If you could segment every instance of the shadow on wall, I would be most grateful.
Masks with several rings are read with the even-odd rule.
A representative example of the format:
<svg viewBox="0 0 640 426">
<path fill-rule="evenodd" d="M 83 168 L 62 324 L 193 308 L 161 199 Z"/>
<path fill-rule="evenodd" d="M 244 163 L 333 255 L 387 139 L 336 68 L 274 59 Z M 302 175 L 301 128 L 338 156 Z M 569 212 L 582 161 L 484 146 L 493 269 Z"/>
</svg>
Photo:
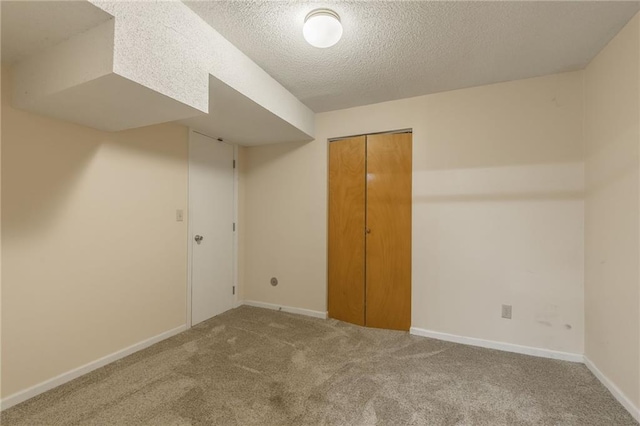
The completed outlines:
<svg viewBox="0 0 640 426">
<path fill-rule="evenodd" d="M 2 205 L 12 208 L 4 208 L 2 218 L 3 238 L 9 238 L 13 235 L 23 238 L 41 231 L 63 211 L 70 195 L 102 143 L 100 133 L 79 126 L 73 138 L 69 137 L 69 124 L 55 121 L 14 110 L 5 101 L 5 93 L 3 93 L 2 118 Z M 44 126 L 34 126 L 34 116 L 38 122 L 50 121 Z M 3 88 L 7 87 L 3 81 Z"/>
<path fill-rule="evenodd" d="M 544 165 L 583 162 L 584 149 L 581 130 L 582 114 L 581 78 L 575 73 L 566 73 L 543 78 L 512 82 L 436 94 L 424 97 L 419 109 L 427 120 L 414 131 L 414 138 L 424 142 L 414 148 L 414 170 L 466 169 L 526 165 Z"/>
<path fill-rule="evenodd" d="M 249 155 L 249 163 L 246 168 L 250 172 L 256 172 L 272 164 L 281 162 L 286 164 L 287 158 L 292 155 L 297 150 L 305 146 L 313 143 L 315 141 L 310 141 L 306 142 L 294 142 L 252 147 L 247 147 L 247 151 L 254 155 Z"/>
<path fill-rule="evenodd" d="M 582 200 L 584 196 L 584 165 L 581 161 L 576 163 L 510 166 L 487 168 L 415 171 L 413 203 L 434 202 L 476 202 L 509 201 L 546 200 Z"/>
<path fill-rule="evenodd" d="M 570 200 L 584 200 L 584 192 L 576 191 L 567 191 L 565 192 L 531 193 L 508 193 L 500 194 L 496 193 L 492 194 L 455 195 L 421 196 L 413 196 L 413 203 L 435 203 L 444 202 L 448 203 L 459 202 L 507 202 L 557 200 L 557 201 Z"/>
<path fill-rule="evenodd" d="M 588 196 L 610 187 L 612 185 L 627 178 L 633 173 L 637 173 L 639 165 L 638 157 L 639 147 L 634 129 L 629 129 L 628 133 L 613 140 L 609 138 L 608 143 L 596 148 L 591 149 L 586 159 L 586 166 L 588 171 L 586 185 L 586 192 Z"/>
<path fill-rule="evenodd" d="M 71 198 L 89 172 L 102 173 L 107 177 L 107 170 L 99 170 L 101 164 L 95 160 L 99 157 L 118 157 L 135 159 L 142 156 L 162 162 L 185 161 L 176 154 L 176 149 L 166 144 L 150 145 L 140 134 L 148 131 L 144 128 L 113 133 L 109 133 L 15 109 L 10 104 L 11 89 L 9 70 L 2 68 L 2 108 L 1 113 L 2 127 L 1 131 L 2 145 L 2 201 L 4 206 L 2 218 L 4 238 L 27 238 L 44 230 L 61 215 L 66 213 Z M 130 181 L 131 167 L 124 167 L 119 175 L 117 169 L 110 169 L 108 185 L 103 186 L 104 191 L 118 191 Z M 93 192 L 92 196 L 97 201 L 107 194 Z M 138 202 L 144 202 L 145 195 L 141 195 Z"/>
</svg>

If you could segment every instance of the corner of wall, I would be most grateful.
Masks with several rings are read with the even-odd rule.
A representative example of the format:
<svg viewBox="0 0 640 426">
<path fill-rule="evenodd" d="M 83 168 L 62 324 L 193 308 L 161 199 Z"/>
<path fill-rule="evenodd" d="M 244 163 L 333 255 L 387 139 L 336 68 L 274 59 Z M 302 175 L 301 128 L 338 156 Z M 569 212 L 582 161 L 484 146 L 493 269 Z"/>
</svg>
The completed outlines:
<svg viewBox="0 0 640 426">
<path fill-rule="evenodd" d="M 583 89 L 585 98 L 583 118 L 583 134 L 586 156 L 585 179 L 585 363 L 621 403 L 637 418 L 640 405 L 640 132 L 640 12 L 598 53 L 585 69 Z"/>
</svg>

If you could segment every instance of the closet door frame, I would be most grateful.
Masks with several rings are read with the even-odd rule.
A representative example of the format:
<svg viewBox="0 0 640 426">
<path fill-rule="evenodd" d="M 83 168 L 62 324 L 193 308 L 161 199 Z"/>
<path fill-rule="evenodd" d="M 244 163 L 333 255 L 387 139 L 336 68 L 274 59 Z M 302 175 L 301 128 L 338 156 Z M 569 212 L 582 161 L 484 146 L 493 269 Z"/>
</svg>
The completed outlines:
<svg viewBox="0 0 640 426">
<path fill-rule="evenodd" d="M 328 317 L 343 320 L 332 315 L 331 308 L 330 294 L 331 290 L 330 284 L 331 276 L 331 258 L 330 251 L 331 241 L 330 237 L 331 229 L 331 222 L 330 201 L 331 193 L 330 182 L 331 160 L 330 149 L 331 151 L 331 144 L 338 141 L 360 137 L 365 137 L 365 148 L 366 146 L 366 136 L 406 133 L 413 134 L 413 130 L 409 128 L 395 130 L 385 131 L 331 138 L 327 139 L 327 305 Z M 413 267 L 409 266 L 408 272 L 409 276 L 409 324 L 398 329 L 408 330 L 411 324 L 412 292 L 412 281 L 411 276 Z M 371 325 L 366 324 L 366 275 L 364 281 L 365 289 L 364 299 L 365 319 L 361 322 L 346 321 L 367 326 Z M 411 217 L 409 227 L 409 237 L 412 238 L 412 216 L 413 204 L 411 201 Z M 366 250 L 364 254 L 365 274 L 366 274 Z M 412 259 L 411 251 L 412 247 L 412 243 L 410 243 L 411 248 L 409 252 L 409 258 Z M 411 152 L 413 145 L 413 138 L 411 135 Z M 366 182 L 365 182 L 365 200 L 367 191 Z M 364 228 L 366 228 L 367 224 L 365 216 Z M 365 163 L 365 179 L 367 170 Z M 366 147 L 365 149 L 365 162 L 366 160 Z M 411 163 L 414 159 L 410 158 Z M 367 207 L 365 203 L 365 212 Z"/>
</svg>

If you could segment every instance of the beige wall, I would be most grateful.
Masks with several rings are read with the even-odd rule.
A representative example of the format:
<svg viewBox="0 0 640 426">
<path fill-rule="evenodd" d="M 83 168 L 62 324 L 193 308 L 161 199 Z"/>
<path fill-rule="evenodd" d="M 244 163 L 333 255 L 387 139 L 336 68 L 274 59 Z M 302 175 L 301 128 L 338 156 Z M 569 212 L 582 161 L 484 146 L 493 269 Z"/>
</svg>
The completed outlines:
<svg viewBox="0 0 640 426">
<path fill-rule="evenodd" d="M 175 210 L 187 207 L 187 129 L 181 125 L 168 124 L 115 133 L 107 133 L 13 109 L 9 106 L 7 74 L 3 73 L 2 110 L 2 397 L 7 396 L 148 338 L 185 324 L 187 250 L 186 245 L 187 222 L 175 222 Z"/>
<path fill-rule="evenodd" d="M 247 148 L 246 153 L 246 204 L 245 275 L 244 299 L 322 311 L 326 311 L 326 181 L 326 145 L 314 142 L 305 144 L 291 143 Z M 278 277 L 279 285 L 273 288 L 269 282 L 271 277 Z"/>
<path fill-rule="evenodd" d="M 582 71 L 473 88 L 319 114 L 316 119 L 316 140 L 310 143 L 247 148 L 246 243 L 246 299 L 326 312 L 326 236 L 327 138 L 405 128 L 413 128 L 413 327 L 485 339 L 577 353 L 583 353 L 583 244 L 584 187 L 582 124 Z M 500 319 L 502 303 L 513 305 L 513 320 Z M 277 276 L 281 283 L 275 288 L 268 285 L 270 276 Z"/>
<path fill-rule="evenodd" d="M 640 253 L 639 244 L 640 222 L 639 196 L 640 186 L 638 169 L 640 148 L 640 14 L 633 19 L 588 66 L 585 72 L 585 135 L 587 152 L 586 173 L 587 190 L 586 205 L 586 229 L 585 323 L 586 327 L 585 354 L 636 406 L 640 408 Z"/>
</svg>

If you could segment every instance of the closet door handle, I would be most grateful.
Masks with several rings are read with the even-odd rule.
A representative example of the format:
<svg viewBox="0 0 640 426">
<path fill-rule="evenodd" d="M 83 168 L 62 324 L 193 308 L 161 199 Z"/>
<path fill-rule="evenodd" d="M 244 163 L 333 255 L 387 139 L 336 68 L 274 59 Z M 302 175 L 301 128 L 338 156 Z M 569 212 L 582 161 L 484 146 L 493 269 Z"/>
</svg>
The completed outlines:
<svg viewBox="0 0 640 426">
<path fill-rule="evenodd" d="M 366 234 L 370 234 L 371 233 L 371 229 L 367 227 L 366 229 L 365 227 L 365 230 Z"/>
</svg>

